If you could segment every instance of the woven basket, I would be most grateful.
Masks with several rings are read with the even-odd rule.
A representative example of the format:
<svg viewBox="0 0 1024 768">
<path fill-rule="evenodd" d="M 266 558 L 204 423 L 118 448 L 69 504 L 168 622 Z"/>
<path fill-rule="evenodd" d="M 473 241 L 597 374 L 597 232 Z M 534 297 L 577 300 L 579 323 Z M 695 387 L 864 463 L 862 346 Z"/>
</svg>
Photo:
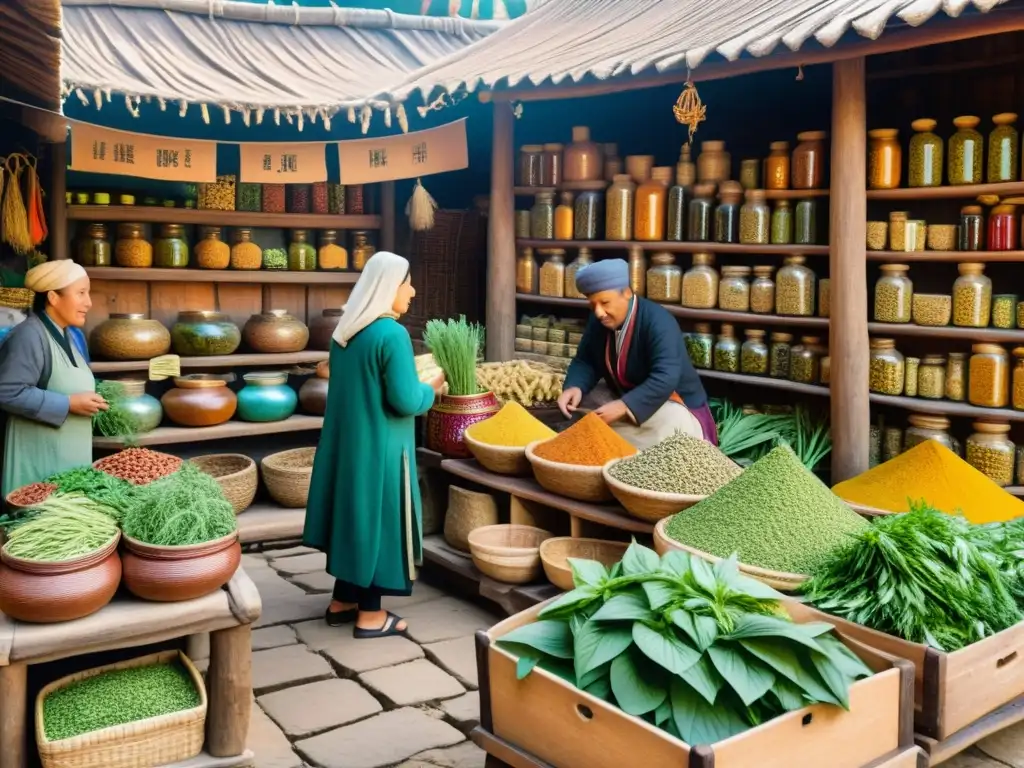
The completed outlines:
<svg viewBox="0 0 1024 768">
<path fill-rule="evenodd" d="M 569 591 L 575 588 L 571 569 L 568 562 L 569 558 L 596 560 L 609 568 L 621 559 L 629 545 L 625 543 L 586 538 L 557 537 L 545 540 L 541 545 L 539 552 L 545 573 L 549 581 L 562 590 Z"/>
<path fill-rule="evenodd" d="M 289 450 L 267 456 L 261 463 L 261 473 L 271 497 L 280 505 L 287 508 L 304 508 L 307 502 L 316 447 L 304 447 Z"/>
<path fill-rule="evenodd" d="M 474 457 L 485 469 L 498 474 L 516 476 L 528 476 L 531 472 L 531 466 L 525 455 L 525 447 L 495 446 L 475 440 L 471 437 L 472 426 L 463 433 L 463 442 Z"/>
<path fill-rule="evenodd" d="M 211 454 L 193 458 L 189 461 L 203 472 L 212 476 L 220 486 L 226 498 L 232 505 L 236 515 L 247 509 L 252 503 L 256 493 L 258 484 L 258 473 L 255 461 L 250 457 L 240 454 Z"/>
<path fill-rule="evenodd" d="M 0 306 L 22 310 L 27 310 L 31 308 L 36 294 L 32 290 L 24 288 L 0 287 Z"/>
<path fill-rule="evenodd" d="M 444 527 L 444 538 L 451 547 L 469 553 L 469 535 L 477 528 L 498 524 L 498 511 L 496 501 L 490 493 L 468 490 L 455 485 L 450 485 L 448 491 L 448 506 L 445 514 Z"/>
<path fill-rule="evenodd" d="M 653 523 L 690 507 L 707 497 L 703 495 L 689 495 L 650 491 L 629 485 L 612 477 L 608 470 L 622 459 L 616 459 L 603 466 L 602 471 L 604 480 L 612 494 L 632 517 Z"/>
<path fill-rule="evenodd" d="M 203 748 L 208 701 L 203 679 L 190 660 L 179 651 L 166 651 L 76 673 L 62 678 L 44 687 L 37 696 L 35 706 L 36 741 L 43 768 L 149 768 L 190 759 L 198 755 Z M 44 702 L 48 695 L 71 684 L 109 671 L 146 666 L 157 663 L 168 663 L 179 660 L 188 672 L 200 696 L 200 705 L 195 708 L 90 732 L 59 741 L 49 741 L 45 735 Z"/>
<path fill-rule="evenodd" d="M 474 565 L 483 573 L 491 578 L 505 583 L 522 584 L 537 580 L 541 571 L 539 548 L 542 542 L 553 536 L 547 531 L 530 526 L 511 524 L 478 527 L 469 534 L 469 545 Z"/>
<path fill-rule="evenodd" d="M 740 572 L 778 590 L 786 592 L 792 592 L 809 579 L 808 575 L 776 571 L 745 564 L 739 562 L 738 567 Z M 654 530 L 654 548 L 658 554 L 662 555 L 671 550 L 679 550 L 698 557 L 712 564 L 716 563 L 723 559 L 706 552 L 685 545 L 669 537 L 666 532 L 666 528 L 669 518 L 665 518 L 656 524 Z"/>
<path fill-rule="evenodd" d="M 534 477 L 543 488 L 553 493 L 572 499 L 589 502 L 603 502 L 612 500 L 612 495 L 604 479 L 601 466 L 583 466 L 553 462 L 534 455 L 532 450 L 543 441 L 537 441 L 527 446 L 525 454 L 532 467 Z"/>
</svg>

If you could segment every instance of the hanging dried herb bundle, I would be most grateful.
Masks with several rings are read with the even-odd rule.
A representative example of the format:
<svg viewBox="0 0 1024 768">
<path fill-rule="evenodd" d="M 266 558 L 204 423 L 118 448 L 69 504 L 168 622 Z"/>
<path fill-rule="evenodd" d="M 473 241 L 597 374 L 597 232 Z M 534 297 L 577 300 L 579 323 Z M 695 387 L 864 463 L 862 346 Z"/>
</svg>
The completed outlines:
<svg viewBox="0 0 1024 768">
<path fill-rule="evenodd" d="M 24 168 L 24 155 L 12 154 L 7 159 L 5 166 L 7 174 L 6 192 L 2 204 L 2 224 L 3 238 L 18 255 L 25 255 L 32 251 L 34 246 L 29 229 L 28 215 L 21 189 L 21 175 Z"/>
<path fill-rule="evenodd" d="M 33 247 L 37 247 L 45 241 L 48 235 L 48 231 L 43 203 L 42 189 L 37 172 L 37 158 L 29 156 L 26 160 L 27 198 L 27 211 L 29 235 Z"/>
</svg>

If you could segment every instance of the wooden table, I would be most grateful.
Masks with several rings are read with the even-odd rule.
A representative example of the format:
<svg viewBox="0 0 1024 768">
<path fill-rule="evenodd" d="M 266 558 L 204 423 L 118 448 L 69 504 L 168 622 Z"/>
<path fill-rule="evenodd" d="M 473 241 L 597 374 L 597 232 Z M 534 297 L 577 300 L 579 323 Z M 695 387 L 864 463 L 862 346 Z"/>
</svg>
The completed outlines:
<svg viewBox="0 0 1024 768">
<path fill-rule="evenodd" d="M 206 680 L 208 707 L 204 752 L 196 758 L 176 764 L 175 768 L 241 768 L 252 765 L 253 755 L 246 748 L 251 702 L 251 624 L 260 617 L 261 601 L 257 588 L 240 566 L 230 582 L 222 589 L 196 600 L 170 603 L 147 602 L 130 597 L 116 599 L 100 611 L 77 621 L 54 624 L 27 624 L 0 615 L 0 768 L 26 768 L 31 748 L 27 728 L 29 708 L 35 704 L 27 699 L 28 666 L 86 654 L 140 646 L 210 632 L 210 660 Z"/>
</svg>

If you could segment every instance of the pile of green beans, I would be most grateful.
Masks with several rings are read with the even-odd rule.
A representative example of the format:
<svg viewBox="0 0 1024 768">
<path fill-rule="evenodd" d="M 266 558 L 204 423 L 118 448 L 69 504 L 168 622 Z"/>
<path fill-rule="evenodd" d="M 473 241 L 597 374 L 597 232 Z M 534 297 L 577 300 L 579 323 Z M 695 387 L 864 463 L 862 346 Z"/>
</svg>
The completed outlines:
<svg viewBox="0 0 1024 768">
<path fill-rule="evenodd" d="M 55 494 L 26 512 L 19 522 L 8 531 L 4 549 L 9 555 L 20 559 L 44 562 L 62 562 L 86 555 L 107 545 L 118 532 L 115 511 L 80 494 Z"/>
</svg>

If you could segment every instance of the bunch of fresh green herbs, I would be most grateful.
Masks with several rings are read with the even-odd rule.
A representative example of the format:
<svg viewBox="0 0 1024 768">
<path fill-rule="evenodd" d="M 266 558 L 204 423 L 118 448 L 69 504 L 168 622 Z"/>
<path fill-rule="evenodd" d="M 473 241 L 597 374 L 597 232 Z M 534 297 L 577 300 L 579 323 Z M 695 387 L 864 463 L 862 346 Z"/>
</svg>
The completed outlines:
<svg viewBox="0 0 1024 768">
<path fill-rule="evenodd" d="M 742 408 L 725 399 L 711 399 L 709 404 L 717 426 L 720 450 L 742 466 L 748 466 L 764 456 L 774 447 L 784 444 L 789 445 L 808 469 L 815 470 L 831 451 L 831 439 L 827 416 L 815 417 L 811 410 L 800 403 L 790 413 L 775 414 L 745 413 Z"/>
<path fill-rule="evenodd" d="M 57 492 L 67 494 L 81 494 L 114 510 L 119 521 L 130 503 L 136 489 L 134 485 L 114 476 L 96 469 L 91 466 L 81 466 L 52 475 L 45 481 L 57 486 Z"/>
<path fill-rule="evenodd" d="M 86 555 L 108 545 L 117 533 L 116 511 L 81 494 L 66 494 L 54 493 L 36 506 L 23 510 L 16 519 L 6 525 L 7 540 L 3 548 L 7 554 L 21 559 L 45 562 L 62 562 Z"/>
<path fill-rule="evenodd" d="M 425 326 L 423 338 L 437 365 L 445 372 L 449 395 L 463 396 L 476 394 L 480 391 L 476 380 L 476 367 L 484 337 L 484 330 L 479 324 L 467 322 L 465 316 L 460 316 L 458 320 L 429 320 Z"/>
<path fill-rule="evenodd" d="M 122 438 L 125 444 L 130 446 L 136 443 L 139 424 L 137 419 L 125 406 L 126 395 L 123 385 L 115 381 L 104 380 L 97 383 L 96 392 L 108 403 L 108 410 L 97 412 L 93 417 L 94 430 L 99 434 L 106 437 Z"/>
<path fill-rule="evenodd" d="M 513 630 L 497 640 L 498 645 L 517 656 L 517 676 L 522 679 L 538 666 L 635 716 L 640 717 L 693 745 L 712 744 L 811 703 L 827 703 L 849 708 L 849 686 L 872 672 L 831 633 L 832 625 L 824 623 L 795 624 L 783 613 L 778 592 L 739 573 L 735 557 L 712 564 L 677 550 L 662 556 L 634 542 L 620 561 L 609 570 L 596 561 L 569 559 L 576 588 L 542 610 L 538 621 Z"/>
</svg>

